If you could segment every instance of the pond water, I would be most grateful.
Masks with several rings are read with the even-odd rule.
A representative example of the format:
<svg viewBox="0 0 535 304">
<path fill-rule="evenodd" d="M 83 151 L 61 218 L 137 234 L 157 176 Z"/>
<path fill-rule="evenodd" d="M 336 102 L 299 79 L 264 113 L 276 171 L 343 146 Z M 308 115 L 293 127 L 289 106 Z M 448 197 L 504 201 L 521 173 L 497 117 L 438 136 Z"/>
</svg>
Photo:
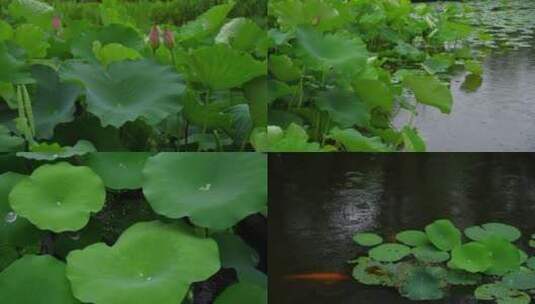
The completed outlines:
<svg viewBox="0 0 535 304">
<path fill-rule="evenodd" d="M 414 119 L 414 124 L 426 140 L 428 151 L 535 151 L 535 39 L 532 34 L 535 29 L 535 1 L 525 0 L 510 0 L 506 1 L 475 1 L 473 5 L 483 12 L 475 19 L 484 24 L 496 38 L 500 44 L 511 47 L 510 51 L 494 51 L 484 61 L 484 73 L 481 86 L 476 92 L 467 92 L 462 88 L 465 77 L 464 73 L 452 78 L 451 84 L 454 100 L 452 112 L 446 115 L 431 107 L 418 106 L 419 115 Z M 396 120 L 396 125 L 406 123 L 409 113 L 401 113 Z"/>
<path fill-rule="evenodd" d="M 352 236 L 355 232 L 374 231 L 392 240 L 395 233 L 405 229 L 420 229 L 438 218 L 449 218 L 458 226 L 462 228 L 491 221 L 498 221 L 515 225 L 527 236 L 535 232 L 535 155 L 525 154 L 413 154 L 377 155 L 370 154 L 292 155 L 270 155 L 269 180 L 270 205 L 269 244 L 268 248 L 269 268 L 269 291 L 270 303 L 333 303 L 342 304 L 367 303 L 371 304 L 394 303 L 414 303 L 399 296 L 396 290 L 362 285 L 353 280 L 332 283 L 317 281 L 289 281 L 283 277 L 293 274 L 317 272 L 338 272 L 350 275 L 352 267 L 345 262 L 365 252 L 352 242 Z M 472 296 L 472 289 L 454 289 L 446 299 L 432 303 L 477 303 Z M 527 240 L 523 240 L 524 250 L 533 256 L 535 250 L 527 248 Z"/>
</svg>

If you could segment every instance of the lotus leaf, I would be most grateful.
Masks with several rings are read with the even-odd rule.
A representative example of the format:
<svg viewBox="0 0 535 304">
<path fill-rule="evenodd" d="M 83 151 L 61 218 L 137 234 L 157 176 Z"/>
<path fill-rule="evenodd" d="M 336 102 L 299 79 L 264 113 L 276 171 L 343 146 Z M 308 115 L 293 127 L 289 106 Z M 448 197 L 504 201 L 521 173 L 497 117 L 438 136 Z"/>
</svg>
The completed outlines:
<svg viewBox="0 0 535 304">
<path fill-rule="evenodd" d="M 25 68 L 24 63 L 10 53 L 5 45 L 0 41 L 0 65 L 3 69 L 0 69 L 0 81 L 4 82 L 8 82 L 17 81 L 27 76 L 24 72 Z"/>
<path fill-rule="evenodd" d="M 453 249 L 452 254 L 452 258 L 451 263 L 460 269 L 473 273 L 486 271 L 492 265 L 493 261 L 492 256 L 492 252 L 484 245 L 476 242 L 472 242 L 460 246 Z"/>
<path fill-rule="evenodd" d="M 412 300 L 435 300 L 440 299 L 445 295 L 441 288 L 441 283 L 440 279 L 431 271 L 427 268 L 421 267 L 417 267 L 410 272 L 406 281 L 404 281 L 400 288 L 400 293 L 404 296 Z"/>
<path fill-rule="evenodd" d="M 112 43 L 102 46 L 99 42 L 93 45 L 93 50 L 96 57 L 104 66 L 108 66 L 110 64 L 114 62 L 118 62 L 126 60 L 137 60 L 143 58 L 136 50 L 124 46 L 119 43 Z"/>
<path fill-rule="evenodd" d="M 98 29 L 86 30 L 87 24 L 82 31 L 77 37 L 73 37 L 73 41 L 71 44 L 71 51 L 73 56 L 82 58 L 97 63 L 97 59 L 93 51 L 94 43 L 97 41 L 103 45 L 109 45 L 107 44 L 117 43 L 134 50 L 139 50 L 143 48 L 144 44 L 143 39 L 136 30 L 131 27 L 118 24 L 112 24 Z"/>
<path fill-rule="evenodd" d="M 478 284 L 481 280 L 481 275 L 479 274 L 467 272 L 460 270 L 455 270 L 449 269 L 446 278 L 448 283 L 454 285 L 474 285 Z"/>
<path fill-rule="evenodd" d="M 448 251 L 460 245 L 461 245 L 461 233 L 449 220 L 444 219 L 438 220 L 431 224 L 425 227 L 425 231 L 429 239 L 433 245 L 440 249 L 444 251 Z"/>
<path fill-rule="evenodd" d="M 250 283 L 245 282 L 241 282 L 230 286 L 222 292 L 215 301 L 214 304 L 226 304 L 245 303 L 249 303 L 268 304 L 268 299 L 267 290 L 261 287 Z"/>
<path fill-rule="evenodd" d="M 450 89 L 433 76 L 408 75 L 404 79 L 405 86 L 411 89 L 415 95 L 418 102 L 436 107 L 443 113 L 450 113 L 453 101 L 453 98 Z"/>
<path fill-rule="evenodd" d="M 480 241 L 493 236 L 502 238 L 511 242 L 518 240 L 521 236 L 521 232 L 516 228 L 512 226 L 500 223 L 488 223 L 480 226 L 474 226 L 467 228 L 464 232 L 467 237 L 471 239 L 476 241 Z"/>
<path fill-rule="evenodd" d="M 380 263 L 374 261 L 367 257 L 359 257 L 356 262 L 355 266 L 352 273 L 353 277 L 358 281 L 363 284 L 369 285 L 373 285 L 394 286 L 394 273 L 386 266 Z"/>
<path fill-rule="evenodd" d="M 23 18 L 27 22 L 38 25 L 44 29 L 48 29 L 52 27 L 51 21 L 53 17 L 54 10 L 51 6 L 46 3 L 40 1 L 34 0 L 14 0 L 8 7 L 8 11 L 11 16 L 15 18 Z"/>
<path fill-rule="evenodd" d="M 353 240 L 358 244 L 362 246 L 367 246 L 367 247 L 379 245 L 379 244 L 383 243 L 383 238 L 380 236 L 376 234 L 372 233 L 357 233 L 353 236 Z"/>
<path fill-rule="evenodd" d="M 124 61 L 111 64 L 106 71 L 100 66 L 81 63 L 72 63 L 62 69 L 62 78 L 78 81 L 84 85 L 86 92 L 88 111 L 99 117 L 104 127 L 108 125 L 119 127 L 130 121 L 134 121 L 139 118 L 143 118 L 151 125 L 157 124 L 171 114 L 177 113 L 182 109 L 181 100 L 185 87 L 180 76 L 172 71 L 169 67 L 161 66 L 149 60 L 142 60 L 138 61 Z"/>
<path fill-rule="evenodd" d="M 519 269 L 520 265 L 520 254 L 518 248 L 509 242 L 499 237 L 490 237 L 483 240 L 482 242 L 488 249 L 492 253 L 493 263 L 489 269 L 487 269 L 487 273 L 497 275 L 502 275 L 509 272 L 514 271 Z"/>
<path fill-rule="evenodd" d="M 23 146 L 25 142 L 23 138 L 21 137 L 11 135 L 10 131 L 4 126 L 0 124 L 0 151 L 5 152 L 10 152 L 19 151 L 23 149 Z"/>
<path fill-rule="evenodd" d="M 449 260 L 450 256 L 448 252 L 442 251 L 431 245 L 424 245 L 413 248 L 411 252 L 417 260 L 427 263 L 440 263 Z"/>
<path fill-rule="evenodd" d="M 393 106 L 394 98 L 393 94 L 388 86 L 383 82 L 379 80 L 371 79 L 360 79 L 354 82 L 354 87 L 356 92 L 361 99 L 371 108 L 376 108 L 378 107 L 390 112 Z"/>
<path fill-rule="evenodd" d="M 524 292 L 517 290 L 511 289 L 501 284 L 495 283 L 481 285 L 477 288 L 474 293 L 476 299 L 481 300 L 495 300 L 499 304 L 530 304 L 531 300 L 530 296 Z"/>
<path fill-rule="evenodd" d="M 410 248 L 404 245 L 391 243 L 388 243 L 377 246 L 369 251 L 369 256 L 373 259 L 377 261 L 384 262 L 395 262 L 400 260 L 409 255 L 411 251 Z"/>
<path fill-rule="evenodd" d="M 503 277 L 501 283 L 506 286 L 512 289 L 525 290 L 535 289 L 535 272 L 531 270 L 523 269 L 508 274 Z"/>
<path fill-rule="evenodd" d="M 98 212 L 104 205 L 106 194 L 102 180 L 90 168 L 81 166 L 73 166 L 65 162 L 51 165 L 47 164 L 39 167 L 27 178 L 22 180 L 14 187 L 9 195 L 10 205 L 17 214 L 24 217 L 41 229 L 51 230 L 55 232 L 74 231 L 81 229 L 88 223 L 91 212 Z"/>
<path fill-rule="evenodd" d="M 144 222 L 133 225 L 124 232 L 112 248 L 103 243 L 99 243 L 89 246 L 82 250 L 72 251 L 67 258 L 67 277 L 71 283 L 74 295 L 82 301 L 98 304 L 148 304 L 152 303 L 167 304 L 174 304 L 182 301 L 186 295 L 191 283 L 207 279 L 219 270 L 220 266 L 217 244 L 211 239 L 205 239 L 197 237 L 185 224 L 165 224 L 158 222 Z"/>
<path fill-rule="evenodd" d="M 215 32 L 220 28 L 228 14 L 234 7 L 234 3 L 224 4 L 215 6 L 211 8 L 200 16 L 194 20 L 187 23 L 179 29 L 177 36 L 177 40 L 182 41 L 190 40 L 195 39 L 199 40 Z"/>
<path fill-rule="evenodd" d="M 330 137 L 338 142 L 343 145 L 345 149 L 349 152 L 387 152 L 392 150 L 383 143 L 379 137 L 367 137 L 361 134 L 358 130 L 354 129 L 340 129 L 336 127 L 331 130 Z"/>
<path fill-rule="evenodd" d="M 225 44 L 217 44 L 213 46 L 199 48 L 192 51 L 188 64 L 194 77 L 210 88 L 216 90 L 228 89 L 241 86 L 248 81 L 267 73 L 267 68 L 265 63 L 256 60 L 249 54 L 232 48 Z"/>
<path fill-rule="evenodd" d="M 139 189 L 142 185 L 142 171 L 146 161 L 150 155 L 150 153 L 134 152 L 127 153 L 115 152 L 101 152 L 99 153 L 92 153 L 87 158 L 86 164 L 102 178 L 106 187 L 117 190 L 124 189 Z"/>
<path fill-rule="evenodd" d="M 53 160 L 61 158 L 68 158 L 72 157 L 76 155 L 83 155 L 92 152 L 96 152 L 95 147 L 89 142 L 84 140 L 80 140 L 72 147 L 62 147 L 57 144 L 50 144 L 44 143 L 31 147 L 31 152 L 19 152 L 15 155 L 29 159 L 42 160 Z"/>
<path fill-rule="evenodd" d="M 294 81 L 300 79 L 302 76 L 302 72 L 299 67 L 298 68 L 289 56 L 285 55 L 271 55 L 269 59 L 269 69 L 272 74 L 278 79 L 284 81 Z"/>
<path fill-rule="evenodd" d="M 268 126 L 267 130 L 263 130 L 252 135 L 252 141 L 253 145 L 257 151 L 268 152 L 320 152 L 320 147 L 318 143 L 309 143 L 309 137 L 306 131 L 299 125 L 291 123 L 284 132 L 279 126 Z"/>
<path fill-rule="evenodd" d="M 369 107 L 355 94 L 353 92 L 337 90 L 322 91 L 316 99 L 315 102 L 317 108 L 328 113 L 331 120 L 339 126 L 343 128 L 351 127 L 355 125 L 363 127 L 368 126 L 371 118 Z"/>
<path fill-rule="evenodd" d="M 189 216 L 192 222 L 199 226 L 215 229 L 224 229 L 229 228 L 248 215 L 261 211 L 266 206 L 267 196 L 267 168 L 265 155 L 250 153 L 162 153 L 149 159 L 143 171 L 144 177 L 143 192 L 156 213 L 172 218 L 180 218 Z"/>
<path fill-rule="evenodd" d="M 234 48 L 242 51 L 251 52 L 255 50 L 262 39 L 267 38 L 265 33 L 256 23 L 249 19 L 241 17 L 239 18 L 235 18 L 226 23 L 221 29 L 215 39 L 215 43 L 225 43 L 230 45 Z"/>
<path fill-rule="evenodd" d="M 409 246 L 417 247 L 418 246 L 423 246 L 429 244 L 429 240 L 427 236 L 424 232 L 416 230 L 407 230 L 401 232 L 396 235 L 396 240 L 405 244 Z"/>
<path fill-rule="evenodd" d="M 47 304 L 51 303 L 58 304 L 72 304 L 79 303 L 72 295 L 68 280 L 65 276 L 65 264 L 50 256 L 43 256 L 27 255 L 13 263 L 2 272 L 0 274 L 0 299 L 7 300 L 7 303 L 42 304 Z"/>
<path fill-rule="evenodd" d="M 0 43 L 1 41 L 10 40 L 13 36 L 13 30 L 9 23 L 6 22 L 2 20 L 0 20 Z"/>
<path fill-rule="evenodd" d="M 45 37 L 46 33 L 39 27 L 35 25 L 31 24 L 23 24 L 15 29 L 14 37 L 14 41 L 20 46 L 26 50 L 28 57 L 33 58 L 44 58 L 47 54 L 47 50 L 50 46 Z"/>
<path fill-rule="evenodd" d="M 530 269 L 535 270 L 535 257 L 529 257 L 531 258 L 527 259 L 526 264 Z"/>
</svg>

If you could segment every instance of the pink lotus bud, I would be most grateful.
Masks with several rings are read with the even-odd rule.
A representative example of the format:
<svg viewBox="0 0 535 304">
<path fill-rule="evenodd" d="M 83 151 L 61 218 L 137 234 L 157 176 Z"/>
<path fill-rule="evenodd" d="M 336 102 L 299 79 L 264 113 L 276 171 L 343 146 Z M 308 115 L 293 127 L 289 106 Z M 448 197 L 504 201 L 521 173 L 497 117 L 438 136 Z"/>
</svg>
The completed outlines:
<svg viewBox="0 0 535 304">
<path fill-rule="evenodd" d="M 174 33 L 172 30 L 168 29 L 166 29 L 164 33 L 164 42 L 167 48 L 169 49 L 173 49 L 175 45 L 175 40 Z"/>
<path fill-rule="evenodd" d="M 59 16 L 54 16 L 52 20 L 52 25 L 53 27 L 56 31 L 61 29 L 61 20 Z"/>
<path fill-rule="evenodd" d="M 160 41 L 160 30 L 158 26 L 156 25 L 154 25 L 151 29 L 149 36 L 149 40 L 151 47 L 155 50 L 159 47 Z"/>
</svg>

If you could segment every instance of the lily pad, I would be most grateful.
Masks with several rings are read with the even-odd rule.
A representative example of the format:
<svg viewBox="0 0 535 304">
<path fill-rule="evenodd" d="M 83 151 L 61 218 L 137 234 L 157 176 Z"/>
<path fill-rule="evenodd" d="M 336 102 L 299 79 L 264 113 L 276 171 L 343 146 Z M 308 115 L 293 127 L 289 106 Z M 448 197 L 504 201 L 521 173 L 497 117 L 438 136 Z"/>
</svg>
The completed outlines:
<svg viewBox="0 0 535 304">
<path fill-rule="evenodd" d="M 51 230 L 55 232 L 74 231 L 81 229 L 88 223 L 91 212 L 98 212 L 104 205 L 106 192 L 102 181 L 89 167 L 73 166 L 65 162 L 52 165 L 48 164 L 40 166 L 27 178 L 19 182 L 13 189 L 9 195 L 10 205 L 17 214 L 26 218 L 40 229 Z"/>
<path fill-rule="evenodd" d="M 508 274 L 503 277 L 501 282 L 506 286 L 512 289 L 524 290 L 528 290 L 535 289 L 535 272 L 531 270 L 523 269 Z"/>
<path fill-rule="evenodd" d="M 87 157 L 86 164 L 102 178 L 106 187 L 117 190 L 124 189 L 138 189 L 142 187 L 142 171 L 150 153 L 136 152 L 125 153 L 121 152 L 100 152 L 98 153 L 92 153 Z"/>
<path fill-rule="evenodd" d="M 191 221 L 198 226 L 220 230 L 229 228 L 248 215 L 262 211 L 266 205 L 267 199 L 267 170 L 266 155 L 250 153 L 162 153 L 148 159 L 143 172 L 144 176 L 143 193 L 156 213 L 172 218 L 190 217 Z"/>
<path fill-rule="evenodd" d="M 499 304 L 529 304 L 531 300 L 530 296 L 524 292 L 517 290 L 511 289 L 507 287 L 502 284 L 495 283 L 481 285 L 477 288 L 474 293 L 476 299 L 481 300 L 495 300 Z"/>
<path fill-rule="evenodd" d="M 97 151 L 90 141 L 80 140 L 73 146 L 62 147 L 55 143 L 54 144 L 42 143 L 32 147 L 30 152 L 19 152 L 15 155 L 29 159 L 40 160 L 54 160 L 62 158 L 69 158 L 75 156 L 83 155 L 92 152 Z"/>
<path fill-rule="evenodd" d="M 424 245 L 413 248 L 411 252 L 417 260 L 421 261 L 425 263 L 440 263 L 449 260 L 450 256 L 448 252 L 442 251 L 433 246 L 429 244 L 428 245 Z"/>
<path fill-rule="evenodd" d="M 67 258 L 67 277 L 71 283 L 74 295 L 83 302 L 99 304 L 147 304 L 151 303 L 168 304 L 175 304 L 181 301 L 186 295 L 191 283 L 206 280 L 220 269 L 220 265 L 217 245 L 213 239 L 197 237 L 185 224 L 165 224 L 158 222 L 145 222 L 135 224 L 124 232 L 112 248 L 103 243 L 98 243 L 85 248 L 71 252 Z"/>
<path fill-rule="evenodd" d="M 405 244 L 409 246 L 417 247 L 418 246 L 422 246 L 426 245 L 430 243 L 428 238 L 426 234 L 424 232 L 416 230 L 408 230 L 400 232 L 396 236 L 396 240 Z"/>
<path fill-rule="evenodd" d="M 526 266 L 533 270 L 535 270 L 535 257 L 530 257 L 526 262 Z"/>
<path fill-rule="evenodd" d="M 502 238 L 511 242 L 518 240 L 521 236 L 521 232 L 516 228 L 512 226 L 500 223 L 488 223 L 480 226 L 474 226 L 467 228 L 464 232 L 467 237 L 475 241 L 480 241 L 488 238 L 493 236 Z"/>
<path fill-rule="evenodd" d="M 401 285 L 400 289 L 400 293 L 404 296 L 412 300 L 435 300 L 440 299 L 444 297 L 444 293 L 441 288 L 441 283 L 440 279 L 435 274 L 424 267 L 417 267 L 410 272 L 406 281 Z"/>
<path fill-rule="evenodd" d="M 485 271 L 489 274 L 498 275 L 502 275 L 509 272 L 514 271 L 519 269 L 521 263 L 520 258 L 520 254 L 518 248 L 509 242 L 501 238 L 497 237 L 491 237 L 483 240 L 482 242 L 492 253 L 493 262 L 490 268 Z"/>
<path fill-rule="evenodd" d="M 155 125 L 173 113 L 178 113 L 182 108 L 180 101 L 185 89 L 182 78 L 169 67 L 159 65 L 149 60 L 141 60 L 137 61 L 125 61 L 112 63 L 107 70 L 98 65 L 94 65 L 82 63 L 70 63 L 62 69 L 62 77 L 68 80 L 79 81 L 86 89 L 88 111 L 99 117 L 104 127 L 109 125 L 119 127 L 130 121 L 134 121 L 139 118 L 144 118 L 150 125 Z"/>
<path fill-rule="evenodd" d="M 0 298 L 11 303 L 38 304 L 47 304 L 51 303 L 58 304 L 72 304 L 79 303 L 72 295 L 68 280 L 65 276 L 65 264 L 57 260 L 51 256 L 43 256 L 27 255 L 13 263 L 2 272 L 0 274 Z"/>
<path fill-rule="evenodd" d="M 449 284 L 456 285 L 474 285 L 478 284 L 481 280 L 482 276 L 480 274 L 472 273 L 460 270 L 454 270 L 450 269 L 447 274 L 446 279 Z"/>
<path fill-rule="evenodd" d="M 374 261 L 367 257 L 359 257 L 356 262 L 355 266 L 352 273 L 353 277 L 358 281 L 363 284 L 369 285 L 373 285 L 394 286 L 394 274 L 384 265 L 380 263 Z"/>
<path fill-rule="evenodd" d="M 410 248 L 404 245 L 391 243 L 387 243 L 374 248 L 369 251 L 369 256 L 373 259 L 377 261 L 384 262 L 395 262 L 400 260 L 409 255 L 411 251 Z"/>
<path fill-rule="evenodd" d="M 492 265 L 493 261 L 492 257 L 492 253 L 485 245 L 475 242 L 471 242 L 458 247 L 454 248 L 452 252 L 452 258 L 451 263 L 460 269 L 473 273 L 486 271 Z"/>
<path fill-rule="evenodd" d="M 460 245 L 461 245 L 461 232 L 455 227 L 451 221 L 444 219 L 438 220 L 429 225 L 425 227 L 425 231 L 431 243 L 441 250 L 448 251 Z"/>
<path fill-rule="evenodd" d="M 246 282 L 239 282 L 225 289 L 217 298 L 213 304 L 226 304 L 245 303 L 249 303 L 268 304 L 268 299 L 267 290 L 257 285 Z"/>
<path fill-rule="evenodd" d="M 375 246 L 380 244 L 383 242 L 383 238 L 380 236 L 376 234 L 372 233 L 357 233 L 353 236 L 353 240 L 358 244 L 362 246 L 367 246 L 367 247 L 371 246 Z"/>
</svg>

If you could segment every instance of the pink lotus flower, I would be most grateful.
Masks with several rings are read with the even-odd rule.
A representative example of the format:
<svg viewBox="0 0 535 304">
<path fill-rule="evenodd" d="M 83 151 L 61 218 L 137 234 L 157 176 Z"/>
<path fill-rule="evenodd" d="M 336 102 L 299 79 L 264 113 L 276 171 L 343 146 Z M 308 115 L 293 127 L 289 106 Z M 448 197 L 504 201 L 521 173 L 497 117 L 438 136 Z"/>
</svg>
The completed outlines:
<svg viewBox="0 0 535 304">
<path fill-rule="evenodd" d="M 164 32 L 164 42 L 167 48 L 169 49 L 173 49 L 175 45 L 175 39 L 173 30 L 167 29 Z"/>
<path fill-rule="evenodd" d="M 52 20 L 52 24 L 53 28 L 57 31 L 61 29 L 61 20 L 59 16 L 54 16 Z"/>
<path fill-rule="evenodd" d="M 151 29 L 149 36 L 149 40 L 151 47 L 155 50 L 159 47 L 160 43 L 160 30 L 158 26 L 156 25 L 154 25 Z"/>
</svg>

